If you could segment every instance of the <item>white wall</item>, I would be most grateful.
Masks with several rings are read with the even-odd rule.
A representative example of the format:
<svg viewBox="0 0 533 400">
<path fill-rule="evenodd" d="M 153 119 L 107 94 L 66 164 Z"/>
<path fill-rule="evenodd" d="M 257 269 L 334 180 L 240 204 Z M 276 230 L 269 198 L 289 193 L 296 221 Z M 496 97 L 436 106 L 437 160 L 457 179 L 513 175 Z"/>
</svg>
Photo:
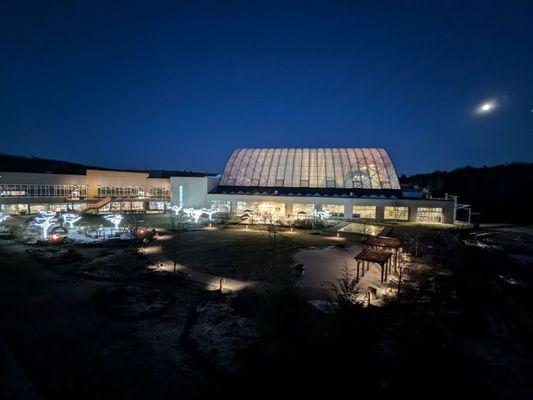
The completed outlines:
<svg viewBox="0 0 533 400">
<path fill-rule="evenodd" d="M 183 186 L 183 206 L 187 208 L 203 208 L 207 207 L 207 194 L 218 185 L 219 178 L 205 177 L 170 177 L 171 193 L 171 203 L 176 206 L 179 202 L 179 187 Z"/>
</svg>

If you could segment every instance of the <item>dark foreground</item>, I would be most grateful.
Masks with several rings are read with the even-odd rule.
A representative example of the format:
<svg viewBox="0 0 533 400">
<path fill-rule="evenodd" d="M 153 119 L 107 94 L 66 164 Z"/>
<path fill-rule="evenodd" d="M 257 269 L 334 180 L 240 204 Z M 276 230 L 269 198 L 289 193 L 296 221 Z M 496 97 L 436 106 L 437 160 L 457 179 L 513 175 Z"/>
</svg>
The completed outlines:
<svg viewBox="0 0 533 400">
<path fill-rule="evenodd" d="M 242 292 L 235 296 L 213 293 L 180 277 L 147 272 L 145 263 L 126 248 L 85 249 L 67 261 L 45 265 L 27 253 L 22 245 L 0 242 L 1 283 L 0 288 L 2 398 L 269 398 L 285 395 L 304 397 L 384 398 L 394 396 L 414 398 L 450 398 L 462 396 L 519 399 L 533 396 L 532 318 L 532 269 L 533 241 L 530 229 L 518 230 L 491 230 L 484 236 L 442 231 L 425 233 L 420 241 L 419 266 L 411 271 L 399 302 L 395 297 L 383 307 L 363 308 L 345 305 L 326 314 L 311 305 L 289 279 L 279 279 L 268 293 Z M 101 257 L 111 275 L 87 261 Z M 413 235 L 399 228 L 391 233 L 410 241 Z M 233 352 L 228 343 L 233 343 L 238 349 Z M 220 337 L 226 331 L 232 337 Z"/>
</svg>

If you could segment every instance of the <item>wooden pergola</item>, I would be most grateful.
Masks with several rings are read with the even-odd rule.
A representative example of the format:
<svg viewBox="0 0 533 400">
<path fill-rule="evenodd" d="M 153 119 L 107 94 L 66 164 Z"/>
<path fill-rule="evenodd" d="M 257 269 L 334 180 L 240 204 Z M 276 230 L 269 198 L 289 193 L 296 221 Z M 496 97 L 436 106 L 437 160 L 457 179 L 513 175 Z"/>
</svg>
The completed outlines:
<svg viewBox="0 0 533 400">
<path fill-rule="evenodd" d="M 384 237 L 374 237 L 370 238 L 363 242 L 363 249 L 379 249 L 384 250 L 390 252 L 393 256 L 393 263 L 394 269 L 396 272 L 402 250 L 402 244 L 400 240 L 396 238 L 388 237 L 382 236 Z"/>
<path fill-rule="evenodd" d="M 368 271 L 370 267 L 370 263 L 375 263 L 379 265 L 381 269 L 381 283 L 387 280 L 388 274 L 392 265 L 392 259 L 393 253 L 390 252 L 383 249 L 371 248 L 367 248 L 353 258 L 356 260 L 357 268 L 357 273 L 356 278 L 357 282 L 359 281 L 360 269 L 362 264 L 361 276 L 364 276 L 365 270 Z"/>
</svg>

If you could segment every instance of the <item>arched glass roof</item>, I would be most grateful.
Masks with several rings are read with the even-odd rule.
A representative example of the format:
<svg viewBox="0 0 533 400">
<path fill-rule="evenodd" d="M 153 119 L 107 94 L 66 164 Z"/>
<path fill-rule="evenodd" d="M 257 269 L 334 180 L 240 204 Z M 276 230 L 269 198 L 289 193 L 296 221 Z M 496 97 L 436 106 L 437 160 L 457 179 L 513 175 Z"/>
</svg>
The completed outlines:
<svg viewBox="0 0 533 400">
<path fill-rule="evenodd" d="M 254 187 L 330 188 L 345 189 L 400 189 L 398 178 L 392 162 L 387 152 L 380 148 L 263 148 L 259 149 L 238 149 L 233 152 L 226 165 L 219 186 Z"/>
</svg>

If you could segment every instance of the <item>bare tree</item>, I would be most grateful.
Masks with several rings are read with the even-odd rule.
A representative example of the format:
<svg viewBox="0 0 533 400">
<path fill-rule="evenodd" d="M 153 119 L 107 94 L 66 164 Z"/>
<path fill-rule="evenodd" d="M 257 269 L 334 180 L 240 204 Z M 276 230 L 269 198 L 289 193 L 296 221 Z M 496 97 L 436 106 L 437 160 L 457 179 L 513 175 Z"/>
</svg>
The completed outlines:
<svg viewBox="0 0 533 400">
<path fill-rule="evenodd" d="M 357 304 L 360 302 L 356 299 L 359 293 L 358 281 L 354 273 L 350 271 L 346 261 L 345 260 L 343 271 L 340 277 L 336 279 L 336 281 L 331 283 L 331 288 L 337 297 L 340 304 Z"/>
<path fill-rule="evenodd" d="M 401 290 L 404 283 L 405 278 L 407 271 L 407 265 L 400 258 L 400 261 L 397 266 L 398 267 L 393 270 L 393 275 L 396 281 L 397 296 L 397 300 L 398 304 L 400 302 L 401 294 Z"/>
<path fill-rule="evenodd" d="M 274 260 L 274 265 L 276 268 L 277 264 L 277 256 L 278 234 L 278 230 L 277 226 L 273 225 L 269 225 L 267 229 L 269 241 L 270 252 Z"/>
<path fill-rule="evenodd" d="M 172 237 L 172 250 L 173 270 L 174 275 L 177 269 L 177 265 L 179 252 L 179 239 L 181 235 L 185 228 L 185 218 L 182 212 L 174 213 L 169 214 L 170 218 L 171 231 Z"/>
</svg>

